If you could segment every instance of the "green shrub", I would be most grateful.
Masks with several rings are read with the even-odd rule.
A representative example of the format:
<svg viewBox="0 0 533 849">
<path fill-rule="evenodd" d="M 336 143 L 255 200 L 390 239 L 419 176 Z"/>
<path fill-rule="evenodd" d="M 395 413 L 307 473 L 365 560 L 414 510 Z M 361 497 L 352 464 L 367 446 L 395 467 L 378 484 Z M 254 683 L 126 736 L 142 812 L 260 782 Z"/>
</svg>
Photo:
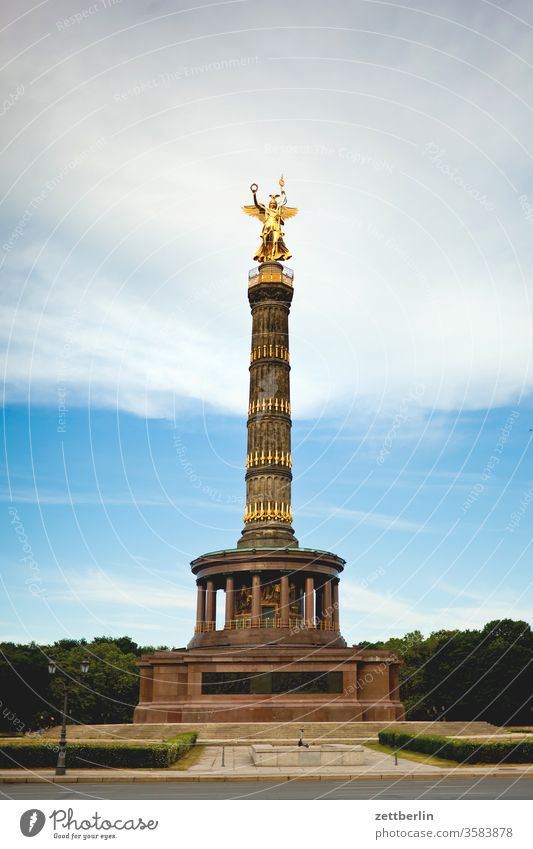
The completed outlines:
<svg viewBox="0 0 533 849">
<path fill-rule="evenodd" d="M 195 744 L 197 737 L 196 733 L 186 733 L 178 735 L 163 742 L 154 743 L 96 742 L 71 741 L 67 745 L 67 768 L 166 768 L 184 755 Z M 54 741 L 29 741 L 25 739 L 19 741 L 11 740 L 0 745 L 0 768 L 43 768 L 56 767 L 58 752 L 58 743 Z"/>
<path fill-rule="evenodd" d="M 460 763 L 533 763 L 533 741 L 481 741 L 451 739 L 443 736 L 431 735 L 418 735 L 406 732 L 386 731 L 380 731 L 378 735 L 379 742 L 390 747 L 432 755 L 443 759 L 456 761 Z"/>
</svg>

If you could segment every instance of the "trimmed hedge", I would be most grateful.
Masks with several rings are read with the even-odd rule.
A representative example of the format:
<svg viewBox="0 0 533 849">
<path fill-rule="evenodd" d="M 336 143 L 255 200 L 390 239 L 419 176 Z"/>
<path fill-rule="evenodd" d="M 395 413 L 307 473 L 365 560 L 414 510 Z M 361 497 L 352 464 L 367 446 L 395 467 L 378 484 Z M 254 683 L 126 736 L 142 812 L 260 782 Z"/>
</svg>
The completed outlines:
<svg viewBox="0 0 533 849">
<path fill-rule="evenodd" d="M 129 744 L 122 742 L 89 742 L 77 741 L 67 742 L 67 768 L 93 768 L 97 767 L 122 768 L 167 768 L 186 753 L 196 743 L 197 733 L 183 733 L 160 743 Z M 58 752 L 58 742 L 48 740 L 30 741 L 24 740 L 18 741 L 11 740 L 0 745 L 0 768 L 43 768 L 56 767 Z"/>
<path fill-rule="evenodd" d="M 435 735 L 417 735 L 406 732 L 386 731 L 379 731 L 378 736 L 379 742 L 390 747 L 432 755 L 444 759 L 456 761 L 460 763 L 500 763 L 504 762 L 519 763 L 533 763 L 533 741 L 499 741 L 491 742 L 487 741 L 457 740 Z"/>
</svg>

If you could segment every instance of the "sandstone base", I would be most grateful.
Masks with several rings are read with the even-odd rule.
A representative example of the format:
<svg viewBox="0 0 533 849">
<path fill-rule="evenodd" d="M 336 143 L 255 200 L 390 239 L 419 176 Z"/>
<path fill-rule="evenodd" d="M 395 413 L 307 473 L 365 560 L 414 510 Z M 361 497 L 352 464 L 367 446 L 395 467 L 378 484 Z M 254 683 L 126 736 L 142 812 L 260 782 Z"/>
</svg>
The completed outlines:
<svg viewBox="0 0 533 849">
<path fill-rule="evenodd" d="M 141 685 L 140 700 L 134 715 L 134 723 L 163 723 L 320 722 L 394 721 L 404 719 L 404 710 L 399 698 L 399 662 L 397 656 L 385 651 L 322 647 L 274 647 L 223 650 L 193 649 L 171 652 L 158 652 L 143 656 L 140 662 Z M 226 682 L 223 686 L 216 683 L 222 679 Z"/>
</svg>

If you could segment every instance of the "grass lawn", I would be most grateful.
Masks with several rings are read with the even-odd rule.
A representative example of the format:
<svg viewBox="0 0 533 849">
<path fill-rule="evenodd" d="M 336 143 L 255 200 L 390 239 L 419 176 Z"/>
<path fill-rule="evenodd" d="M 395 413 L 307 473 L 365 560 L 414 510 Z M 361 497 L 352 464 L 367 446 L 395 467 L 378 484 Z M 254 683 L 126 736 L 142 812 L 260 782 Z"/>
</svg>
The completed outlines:
<svg viewBox="0 0 533 849">
<path fill-rule="evenodd" d="M 427 765 L 442 767 L 453 767 L 464 766 L 455 761 L 440 758 L 427 754 L 402 750 L 397 751 L 398 758 L 404 759 Z M 394 755 L 395 751 L 393 747 L 388 746 L 377 743 L 363 743 L 364 746 L 374 751 L 385 754 Z"/>
<path fill-rule="evenodd" d="M 205 745 L 194 745 L 187 753 L 173 764 L 168 767 L 168 769 L 173 770 L 183 771 L 188 769 L 196 763 L 198 759 L 205 749 Z"/>
</svg>

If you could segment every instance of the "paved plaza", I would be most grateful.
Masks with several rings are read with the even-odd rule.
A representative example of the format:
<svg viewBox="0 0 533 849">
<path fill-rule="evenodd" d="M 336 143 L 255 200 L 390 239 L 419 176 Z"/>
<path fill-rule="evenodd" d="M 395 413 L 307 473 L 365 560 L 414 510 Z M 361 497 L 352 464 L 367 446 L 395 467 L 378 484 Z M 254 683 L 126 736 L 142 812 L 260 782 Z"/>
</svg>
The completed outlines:
<svg viewBox="0 0 533 849">
<path fill-rule="evenodd" d="M 515 778 L 525 777 L 533 779 L 533 765 L 483 766 L 463 765 L 455 767 L 431 765 L 412 761 L 399 757 L 396 762 L 393 755 L 376 752 L 365 747 L 365 763 L 357 766 L 305 767 L 260 767 L 254 766 L 249 746 L 206 746 L 196 762 L 186 770 L 174 769 L 69 769 L 65 777 L 56 777 L 53 769 L 12 769 L 0 771 L 0 785 L 25 784 L 50 784 L 125 783 L 129 784 L 152 783 L 265 781 L 273 779 L 283 782 L 298 780 L 352 780 L 356 781 L 373 780 L 417 779 L 470 778 L 481 778 L 491 776 Z"/>
</svg>

